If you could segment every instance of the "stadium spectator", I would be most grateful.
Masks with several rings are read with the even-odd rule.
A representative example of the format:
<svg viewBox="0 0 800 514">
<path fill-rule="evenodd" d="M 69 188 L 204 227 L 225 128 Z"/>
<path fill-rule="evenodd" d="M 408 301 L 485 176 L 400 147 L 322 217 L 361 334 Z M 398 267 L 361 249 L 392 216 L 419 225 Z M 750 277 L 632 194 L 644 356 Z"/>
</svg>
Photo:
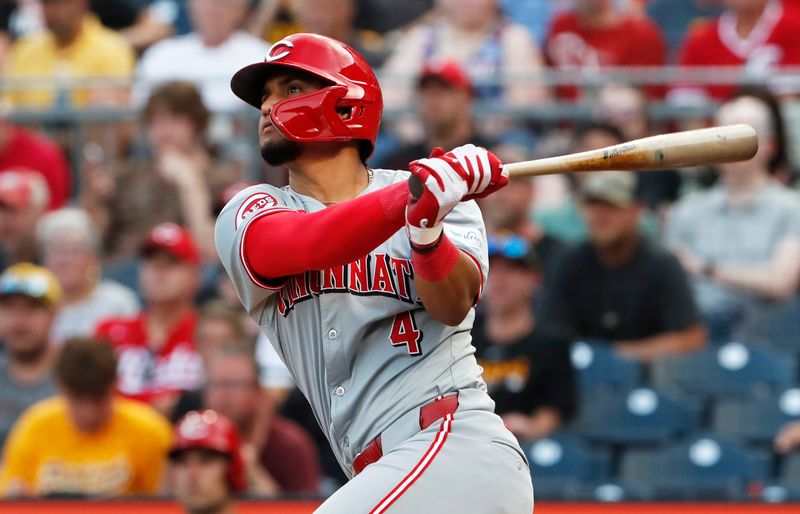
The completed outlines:
<svg viewBox="0 0 800 514">
<path fill-rule="evenodd" d="M 187 80 L 193 82 L 201 91 L 204 103 L 214 112 L 225 112 L 235 110 L 243 105 L 231 92 L 229 86 L 230 78 L 236 70 L 252 62 L 254 56 L 266 56 L 269 46 L 265 42 L 239 29 L 248 11 L 249 0 L 188 0 L 188 6 L 194 31 L 190 34 L 169 38 L 154 45 L 144 53 L 137 69 L 137 81 L 134 92 L 134 102 L 142 105 L 152 89 L 161 83 L 173 80 Z"/>
<path fill-rule="evenodd" d="M 233 421 L 242 436 L 243 445 L 242 450 L 251 493 L 269 496 L 285 493 L 316 495 L 320 492 L 320 472 L 316 446 L 308 434 L 297 424 L 278 415 L 270 398 L 265 395 L 259 384 L 259 370 L 254 357 L 251 345 L 226 345 L 222 350 L 215 353 L 208 361 L 208 382 L 203 395 L 203 405 L 224 415 Z"/>
<path fill-rule="evenodd" d="M 61 207 L 69 199 L 71 191 L 71 178 L 69 166 L 60 148 L 42 135 L 30 129 L 12 123 L 9 119 L 9 110 L 7 105 L 0 105 L 0 175 L 6 170 L 30 170 L 40 172 L 45 178 L 48 186 L 49 200 L 49 208 L 54 209 Z"/>
<path fill-rule="evenodd" d="M 539 49 L 527 29 L 506 19 L 501 13 L 498 0 L 437 0 L 436 16 L 408 30 L 397 42 L 382 70 L 385 76 L 382 85 L 385 102 L 388 107 L 403 107 L 411 104 L 412 85 L 426 64 L 433 61 L 455 60 L 461 64 L 474 81 L 477 98 L 483 101 L 504 102 L 510 105 L 525 106 L 537 105 L 548 98 L 547 88 L 519 78 L 540 71 L 543 65 Z"/>
<path fill-rule="evenodd" d="M 646 137 L 651 135 L 647 99 L 640 88 L 622 84 L 608 84 L 599 90 L 596 101 L 596 118 L 606 121 L 619 129 L 625 141 L 629 141 Z M 681 189 L 681 175 L 675 170 L 662 170 L 638 174 L 639 197 L 646 206 L 654 211 L 665 210 L 675 202 Z"/>
<path fill-rule="evenodd" d="M 422 129 L 418 133 L 422 139 L 400 147 L 381 164 L 388 169 L 406 169 L 409 162 L 429 155 L 435 147 L 450 148 L 470 143 L 487 148 L 491 143 L 483 138 L 476 129 L 472 111 L 475 91 L 472 83 L 462 66 L 457 62 L 451 60 L 426 64 L 421 73 L 417 84 L 416 95 L 419 106 L 418 110 Z"/>
<path fill-rule="evenodd" d="M 490 238 L 488 247 L 491 271 L 487 284 L 484 301 L 484 317 L 472 332 L 477 361 L 483 368 L 483 376 L 498 413 L 512 432 L 521 439 L 531 440 L 545 437 L 569 420 L 575 411 L 577 400 L 575 377 L 570 358 L 570 341 L 562 336 L 550 333 L 540 325 L 531 308 L 531 301 L 540 281 L 537 256 L 526 240 L 518 236 Z"/>
<path fill-rule="evenodd" d="M 189 412 L 178 422 L 175 431 L 173 444 L 169 454 L 172 493 L 188 514 L 234 514 L 233 501 L 247 486 L 240 446 L 239 436 L 235 427 L 226 417 L 211 410 Z"/>
<path fill-rule="evenodd" d="M 722 66 L 743 67 L 746 74 L 768 81 L 770 70 L 784 66 L 795 66 L 800 64 L 800 41 L 797 37 L 800 26 L 800 11 L 794 6 L 784 5 L 783 0 L 725 0 L 726 11 L 715 20 L 707 23 L 699 23 L 688 32 L 680 52 L 679 63 L 683 66 Z M 728 98 L 735 90 L 736 84 L 707 85 L 707 86 L 686 84 L 680 85 L 670 93 L 670 100 L 678 102 L 699 102 L 711 97 L 718 100 Z M 797 92 L 795 87 L 791 92 Z"/>
<path fill-rule="evenodd" d="M 545 46 L 546 57 L 550 65 L 558 69 L 567 70 L 583 69 L 596 70 L 605 67 L 636 66 L 662 66 L 665 61 L 665 47 L 660 30 L 654 23 L 646 18 L 619 11 L 613 0 L 575 0 L 573 10 L 561 13 L 553 20 Z M 564 86 L 557 89 L 562 98 L 574 99 L 580 96 L 580 92 L 573 86 Z M 651 87 L 647 89 L 649 97 L 661 94 L 661 88 Z"/>
<path fill-rule="evenodd" d="M 52 376 L 52 366 L 56 348 L 50 344 L 51 329 L 60 298 L 60 291 L 57 281 L 46 269 L 27 263 L 21 263 L 6 269 L 0 276 L 0 337 L 5 351 L 0 356 L 0 448 L 14 423 L 29 406 L 55 393 L 55 385 Z"/>
<path fill-rule="evenodd" d="M 589 176 L 581 187 L 581 213 L 588 227 L 589 240 L 565 251 L 545 300 L 542 318 L 555 324 L 573 339 L 599 340 L 612 345 L 619 354 L 648 362 L 664 354 L 687 352 L 698 349 L 705 344 L 705 332 L 696 309 L 686 275 L 675 257 L 652 244 L 642 236 L 638 227 L 643 208 L 636 196 L 636 179 L 634 174 L 623 172 L 606 172 Z"/>
<path fill-rule="evenodd" d="M 200 280 L 200 254 L 192 237 L 186 229 L 173 223 L 166 223 L 157 226 L 152 230 L 141 251 L 142 259 L 139 271 L 140 286 L 145 305 L 141 313 L 134 318 L 113 318 L 100 322 L 96 337 L 109 341 L 116 350 L 119 357 L 119 372 L 118 389 L 123 395 L 150 403 L 165 415 L 171 413 L 182 391 L 199 389 L 204 383 L 202 360 L 195 349 L 197 314 L 193 304 Z"/>
<path fill-rule="evenodd" d="M 241 308 L 218 299 L 212 299 L 202 305 L 198 313 L 195 331 L 195 347 L 202 360 L 204 370 L 208 368 L 210 359 L 227 345 L 236 344 L 248 344 L 252 347 L 253 340 L 246 331 Z M 172 421 L 176 422 L 191 410 L 195 410 L 202 407 L 201 391 L 191 390 L 182 392 L 170 417 Z"/>
<path fill-rule="evenodd" d="M 34 171 L 6 170 L 0 174 L 0 268 L 19 262 L 35 262 L 37 258 L 35 231 L 37 224 L 46 211 L 49 203 L 49 194 L 45 178 L 39 173 Z"/>
<path fill-rule="evenodd" d="M 43 19 L 46 30 L 21 37 L 13 43 L 5 72 L 7 78 L 22 81 L 17 85 L 13 86 L 7 97 L 16 105 L 42 109 L 56 107 L 83 106 L 97 104 L 120 105 L 127 101 L 127 84 L 104 84 L 82 85 L 81 81 L 89 79 L 112 79 L 126 81 L 131 78 L 135 59 L 134 52 L 129 43 L 118 34 L 102 26 L 97 18 L 89 12 L 89 0 L 43 0 L 41 6 Z"/>
<path fill-rule="evenodd" d="M 577 173 L 568 175 L 563 178 L 567 183 L 568 194 L 559 203 L 540 209 L 536 209 L 534 213 L 534 221 L 548 234 L 560 240 L 567 242 L 583 242 L 587 237 L 587 226 L 580 214 L 580 187 L 583 181 L 589 178 L 589 174 Z M 618 144 L 624 142 L 624 136 L 618 127 L 609 123 L 593 121 L 579 127 L 573 134 L 571 143 L 568 147 L 569 152 L 581 152 Z M 645 211 L 641 220 L 641 228 L 644 234 L 651 238 L 658 232 L 657 225 L 650 211 Z"/>
<path fill-rule="evenodd" d="M 102 264 L 100 256 L 100 238 L 88 215 L 79 208 L 65 208 L 45 214 L 37 226 L 37 239 L 44 266 L 52 272 L 61 286 L 63 297 L 52 331 L 52 340 L 59 344 L 73 337 L 90 337 L 96 332 L 98 321 L 112 317 L 131 317 L 136 315 L 140 309 L 139 301 L 131 290 L 113 281 L 102 279 Z"/>
<path fill-rule="evenodd" d="M 113 350 L 106 344 L 92 339 L 72 339 L 65 344 L 55 361 L 55 374 L 60 395 L 36 403 L 26 411 L 14 427 L 6 443 L 2 470 L 0 474 L 0 491 L 5 496 L 38 496 L 61 495 L 96 497 L 155 494 L 159 488 L 163 466 L 171 439 L 171 429 L 168 423 L 148 406 L 115 396 L 116 362 Z"/>
<path fill-rule="evenodd" d="M 160 223 L 170 221 L 186 225 L 199 245 L 206 261 L 215 262 L 218 258 L 213 243 L 213 202 L 217 192 L 237 179 L 237 172 L 230 166 L 220 164 L 204 141 L 210 117 L 197 89 L 189 82 L 168 82 L 158 86 L 151 94 L 142 112 L 142 124 L 151 153 L 146 156 L 133 155 L 127 160 L 115 163 L 93 175 L 92 179 L 101 180 L 109 175 L 115 178 L 110 191 L 89 187 L 82 203 L 93 216 L 98 226 L 105 227 L 106 243 L 112 256 L 123 259 L 136 254 L 150 229 Z"/>
<path fill-rule="evenodd" d="M 761 315 L 779 303 L 788 301 L 796 295 L 800 276 L 800 201 L 797 194 L 774 180 L 770 175 L 769 165 L 778 145 L 769 108 L 761 99 L 750 96 L 742 96 L 725 103 L 718 111 L 715 121 L 720 124 L 747 123 L 755 128 L 759 139 L 759 148 L 755 157 L 748 161 L 719 165 L 720 176 L 718 184 L 706 192 L 685 198 L 676 205 L 667 225 L 666 240 L 692 278 L 696 300 L 701 311 L 708 320 L 714 339 L 726 339 L 740 322 L 748 318 Z"/>
</svg>

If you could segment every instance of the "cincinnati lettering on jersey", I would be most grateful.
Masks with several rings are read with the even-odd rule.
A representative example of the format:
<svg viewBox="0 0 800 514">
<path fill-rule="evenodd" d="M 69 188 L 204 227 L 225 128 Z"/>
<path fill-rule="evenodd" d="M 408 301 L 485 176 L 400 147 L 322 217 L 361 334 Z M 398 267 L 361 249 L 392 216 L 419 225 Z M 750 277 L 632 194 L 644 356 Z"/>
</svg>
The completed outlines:
<svg viewBox="0 0 800 514">
<path fill-rule="evenodd" d="M 311 271 L 290 277 L 277 295 L 277 304 L 278 312 L 285 317 L 293 309 L 296 304 L 322 294 L 335 293 L 346 293 L 363 296 L 383 296 L 400 300 L 412 304 L 416 303 L 416 298 L 411 298 L 411 281 L 413 277 L 413 268 L 410 260 L 397 258 L 385 254 L 377 253 L 367 255 L 346 265 L 321 271 Z"/>
</svg>

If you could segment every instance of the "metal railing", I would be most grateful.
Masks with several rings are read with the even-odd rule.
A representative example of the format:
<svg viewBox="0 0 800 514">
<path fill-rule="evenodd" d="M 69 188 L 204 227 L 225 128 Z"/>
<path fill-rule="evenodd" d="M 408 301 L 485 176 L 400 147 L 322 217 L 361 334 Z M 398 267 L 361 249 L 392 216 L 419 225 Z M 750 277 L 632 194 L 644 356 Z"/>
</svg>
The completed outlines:
<svg viewBox="0 0 800 514">
<path fill-rule="evenodd" d="M 577 101 L 554 100 L 532 105 L 508 105 L 501 102 L 476 102 L 473 111 L 476 120 L 499 118 L 519 123 L 533 123 L 545 129 L 567 121 L 583 121 L 597 117 L 596 102 L 592 101 L 594 92 L 608 84 L 627 84 L 635 86 L 684 86 L 697 87 L 721 85 L 755 85 L 769 87 L 779 93 L 800 93 L 800 67 L 788 67 L 772 70 L 743 67 L 701 67 L 693 68 L 666 66 L 654 67 L 544 70 L 527 74 L 510 73 L 475 82 L 479 85 L 527 84 L 551 87 L 575 86 L 587 93 Z M 87 128 L 101 126 L 107 129 L 102 135 L 107 139 L 113 139 L 114 127 L 128 126 L 139 118 L 139 108 L 130 106 L 94 106 L 79 108 L 61 100 L 51 107 L 40 109 L 22 107 L 2 110 L 1 114 L 17 123 L 35 126 L 52 133 L 57 131 L 61 142 L 69 148 L 76 174 L 80 174 L 82 148 L 90 138 Z M 126 91 L 136 87 L 137 81 L 105 78 L 33 77 L 20 78 L 4 77 L 0 79 L 0 98 L 16 91 L 46 91 L 60 98 L 68 98 L 73 91 L 97 88 Z M 650 100 L 647 105 L 647 116 L 656 123 L 710 117 L 715 111 L 719 102 L 711 101 L 678 103 L 666 100 Z M 384 126 L 416 115 L 415 103 L 385 109 Z M 217 119 L 255 123 L 257 113 L 243 105 L 242 109 L 215 114 Z M 408 74 L 381 73 L 380 80 L 387 87 L 413 84 L 415 78 Z M 792 120 L 800 119 L 800 112 L 795 101 L 787 100 L 784 104 Z M 792 122 L 788 132 L 792 141 L 800 140 L 800 134 L 794 134 Z M 796 162 L 800 162 L 800 149 L 791 149 Z M 221 76 L 210 80 L 228 81 L 229 77 Z"/>
</svg>

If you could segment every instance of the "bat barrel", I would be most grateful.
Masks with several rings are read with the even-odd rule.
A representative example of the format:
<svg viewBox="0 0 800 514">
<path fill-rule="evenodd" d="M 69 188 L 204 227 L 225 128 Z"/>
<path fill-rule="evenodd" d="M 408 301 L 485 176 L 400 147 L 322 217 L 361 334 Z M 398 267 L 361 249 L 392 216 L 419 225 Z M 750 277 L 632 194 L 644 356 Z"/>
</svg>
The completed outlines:
<svg viewBox="0 0 800 514">
<path fill-rule="evenodd" d="M 758 147 L 757 137 L 754 129 L 748 125 L 741 124 L 673 133 L 648 137 L 597 150 L 562 156 L 509 164 L 505 165 L 511 176 L 521 176 L 609 170 L 628 170 L 632 171 L 655 170 L 747 160 L 754 156 Z"/>
</svg>

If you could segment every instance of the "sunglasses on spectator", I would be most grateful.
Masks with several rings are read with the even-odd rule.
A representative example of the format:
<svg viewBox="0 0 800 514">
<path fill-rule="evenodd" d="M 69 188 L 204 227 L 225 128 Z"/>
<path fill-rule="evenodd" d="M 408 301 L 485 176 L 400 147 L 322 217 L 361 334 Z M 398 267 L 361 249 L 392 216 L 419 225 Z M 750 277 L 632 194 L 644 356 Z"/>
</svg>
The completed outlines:
<svg viewBox="0 0 800 514">
<path fill-rule="evenodd" d="M 518 236 L 498 237 L 490 236 L 488 239 L 488 250 L 489 256 L 501 256 L 511 260 L 523 260 L 530 250 L 530 246 L 526 240 Z"/>
</svg>

